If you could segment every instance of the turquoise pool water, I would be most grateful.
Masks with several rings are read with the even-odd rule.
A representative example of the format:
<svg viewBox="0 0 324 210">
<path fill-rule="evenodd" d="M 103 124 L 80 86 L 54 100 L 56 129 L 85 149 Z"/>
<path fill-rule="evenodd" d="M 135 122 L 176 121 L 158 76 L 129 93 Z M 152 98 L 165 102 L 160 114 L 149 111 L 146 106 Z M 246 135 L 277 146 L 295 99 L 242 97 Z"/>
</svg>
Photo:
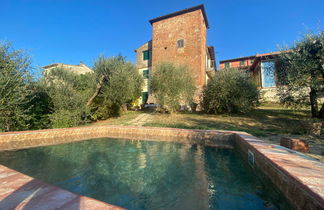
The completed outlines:
<svg viewBox="0 0 324 210">
<path fill-rule="evenodd" d="M 74 192 L 129 209 L 270 209 L 285 209 L 289 208 L 284 198 L 276 190 L 264 182 L 249 169 L 234 150 L 213 148 L 194 145 L 164 142 L 137 141 L 106 139 L 92 140 L 52 146 L 43 147 L 0 153 L 0 163 L 11 168 Z"/>
</svg>

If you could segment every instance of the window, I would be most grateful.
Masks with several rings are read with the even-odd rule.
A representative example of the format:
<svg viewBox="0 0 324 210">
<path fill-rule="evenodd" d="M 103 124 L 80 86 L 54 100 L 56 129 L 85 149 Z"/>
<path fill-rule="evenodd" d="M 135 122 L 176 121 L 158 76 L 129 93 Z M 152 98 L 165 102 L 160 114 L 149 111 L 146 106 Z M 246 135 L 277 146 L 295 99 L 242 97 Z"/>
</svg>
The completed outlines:
<svg viewBox="0 0 324 210">
<path fill-rule="evenodd" d="M 231 63 L 227 62 L 223 65 L 225 65 L 225 68 L 229 68 L 230 66 L 230 64 Z"/>
<path fill-rule="evenodd" d="M 145 79 L 149 79 L 149 70 L 143 70 L 143 76 Z"/>
<path fill-rule="evenodd" d="M 180 40 L 178 40 L 177 43 L 177 47 L 179 48 L 183 48 L 184 46 L 184 40 L 182 39 Z"/>
<path fill-rule="evenodd" d="M 253 64 L 254 60 L 252 59 L 250 60 L 251 66 Z"/>
<path fill-rule="evenodd" d="M 144 105 L 147 101 L 148 97 L 148 92 L 142 92 L 142 102 Z"/>
<path fill-rule="evenodd" d="M 243 60 L 240 61 L 240 66 L 244 66 L 245 65 L 245 61 Z"/>
<path fill-rule="evenodd" d="M 149 50 L 145 50 L 147 51 L 143 51 L 143 60 L 149 60 L 150 56 L 149 55 Z"/>
<path fill-rule="evenodd" d="M 275 79 L 275 62 L 273 61 L 265 61 L 261 63 L 261 71 L 262 87 L 265 88 L 270 87 L 274 87 L 276 86 Z"/>
<path fill-rule="evenodd" d="M 210 68 L 213 68 L 215 65 L 215 61 L 214 60 L 210 60 Z"/>
</svg>

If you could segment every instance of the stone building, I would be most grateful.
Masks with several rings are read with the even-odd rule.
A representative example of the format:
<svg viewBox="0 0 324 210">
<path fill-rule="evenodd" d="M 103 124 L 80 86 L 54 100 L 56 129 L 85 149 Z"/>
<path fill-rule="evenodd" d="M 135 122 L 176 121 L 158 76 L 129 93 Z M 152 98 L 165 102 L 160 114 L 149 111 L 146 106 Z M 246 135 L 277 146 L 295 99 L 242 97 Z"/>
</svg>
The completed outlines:
<svg viewBox="0 0 324 210">
<path fill-rule="evenodd" d="M 186 9 L 162 16 L 149 20 L 152 26 L 152 39 L 135 50 L 136 54 L 136 65 L 140 72 L 142 72 L 145 79 L 145 86 L 142 93 L 141 102 L 146 103 L 154 102 L 151 98 L 150 91 L 148 86 L 150 75 L 159 63 L 164 62 L 171 62 L 177 64 L 182 64 L 188 66 L 193 76 L 195 84 L 197 88 L 196 99 L 197 102 L 203 86 L 207 83 L 208 77 L 214 73 L 215 69 L 215 60 L 214 47 L 206 45 L 206 33 L 209 26 L 205 10 L 203 5 L 199 5 L 194 7 Z"/>
<path fill-rule="evenodd" d="M 76 74 L 80 74 L 93 73 L 93 71 L 87 66 L 81 62 L 80 63 L 79 65 L 73 65 L 60 63 L 56 63 L 41 67 L 44 69 L 44 75 L 48 74 L 46 73 L 53 69 L 58 68 L 66 69 L 68 71 L 72 72 Z"/>
</svg>

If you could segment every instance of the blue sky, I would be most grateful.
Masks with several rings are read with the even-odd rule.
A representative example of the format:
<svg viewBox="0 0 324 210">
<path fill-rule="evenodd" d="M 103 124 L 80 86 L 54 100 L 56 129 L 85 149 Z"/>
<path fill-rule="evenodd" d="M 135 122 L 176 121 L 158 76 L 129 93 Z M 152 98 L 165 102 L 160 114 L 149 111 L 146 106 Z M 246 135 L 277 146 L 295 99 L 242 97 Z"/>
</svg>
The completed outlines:
<svg viewBox="0 0 324 210">
<path fill-rule="evenodd" d="M 77 64 L 82 61 L 91 67 L 94 61 L 99 55 L 112 56 L 122 54 L 129 60 L 135 63 L 135 56 L 134 49 L 151 39 L 151 26 L 147 20 L 163 15 L 200 4 L 204 4 L 210 26 L 207 36 L 207 44 L 215 47 L 217 61 L 236 57 L 252 55 L 256 53 L 264 53 L 277 50 L 277 46 L 285 44 L 291 45 L 293 41 L 300 38 L 302 34 L 310 30 L 317 32 L 324 29 L 324 0 L 207 0 L 203 1 L 193 0 L 161 0 L 157 1 L 149 0 L 120 0 L 116 1 L 108 0 L 20 0 L 0 0 L 0 40 L 12 41 L 15 48 L 21 48 L 26 49 L 33 59 L 33 65 L 37 67 L 56 62 L 72 64 Z"/>
</svg>

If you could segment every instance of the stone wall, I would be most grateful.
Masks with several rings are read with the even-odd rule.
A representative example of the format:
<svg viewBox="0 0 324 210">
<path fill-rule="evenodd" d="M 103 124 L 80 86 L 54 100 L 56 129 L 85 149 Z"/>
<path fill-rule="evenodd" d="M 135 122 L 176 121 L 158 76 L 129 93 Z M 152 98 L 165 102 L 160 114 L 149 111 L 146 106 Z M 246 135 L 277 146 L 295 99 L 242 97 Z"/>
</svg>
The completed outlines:
<svg viewBox="0 0 324 210">
<path fill-rule="evenodd" d="M 264 88 L 260 89 L 261 99 L 262 102 L 272 102 L 276 103 L 280 102 L 279 99 L 278 95 L 277 97 L 278 89 L 277 87 L 271 87 L 269 88 Z M 319 97 L 317 102 L 321 104 L 324 103 L 324 97 Z M 305 87 L 303 93 L 307 98 L 308 93 L 310 90 L 306 88 Z"/>
<path fill-rule="evenodd" d="M 150 41 L 137 48 L 136 51 L 136 65 L 137 69 L 147 68 L 151 66 L 152 56 L 152 41 Z M 147 51 L 145 50 L 149 50 L 149 58 L 148 60 L 144 60 L 143 57 L 143 51 Z"/>
<path fill-rule="evenodd" d="M 260 93 L 261 101 L 264 102 L 269 102 L 278 103 L 279 101 L 279 97 L 277 95 L 277 88 L 275 87 L 271 87 L 269 88 L 262 88 L 260 89 Z"/>
</svg>

